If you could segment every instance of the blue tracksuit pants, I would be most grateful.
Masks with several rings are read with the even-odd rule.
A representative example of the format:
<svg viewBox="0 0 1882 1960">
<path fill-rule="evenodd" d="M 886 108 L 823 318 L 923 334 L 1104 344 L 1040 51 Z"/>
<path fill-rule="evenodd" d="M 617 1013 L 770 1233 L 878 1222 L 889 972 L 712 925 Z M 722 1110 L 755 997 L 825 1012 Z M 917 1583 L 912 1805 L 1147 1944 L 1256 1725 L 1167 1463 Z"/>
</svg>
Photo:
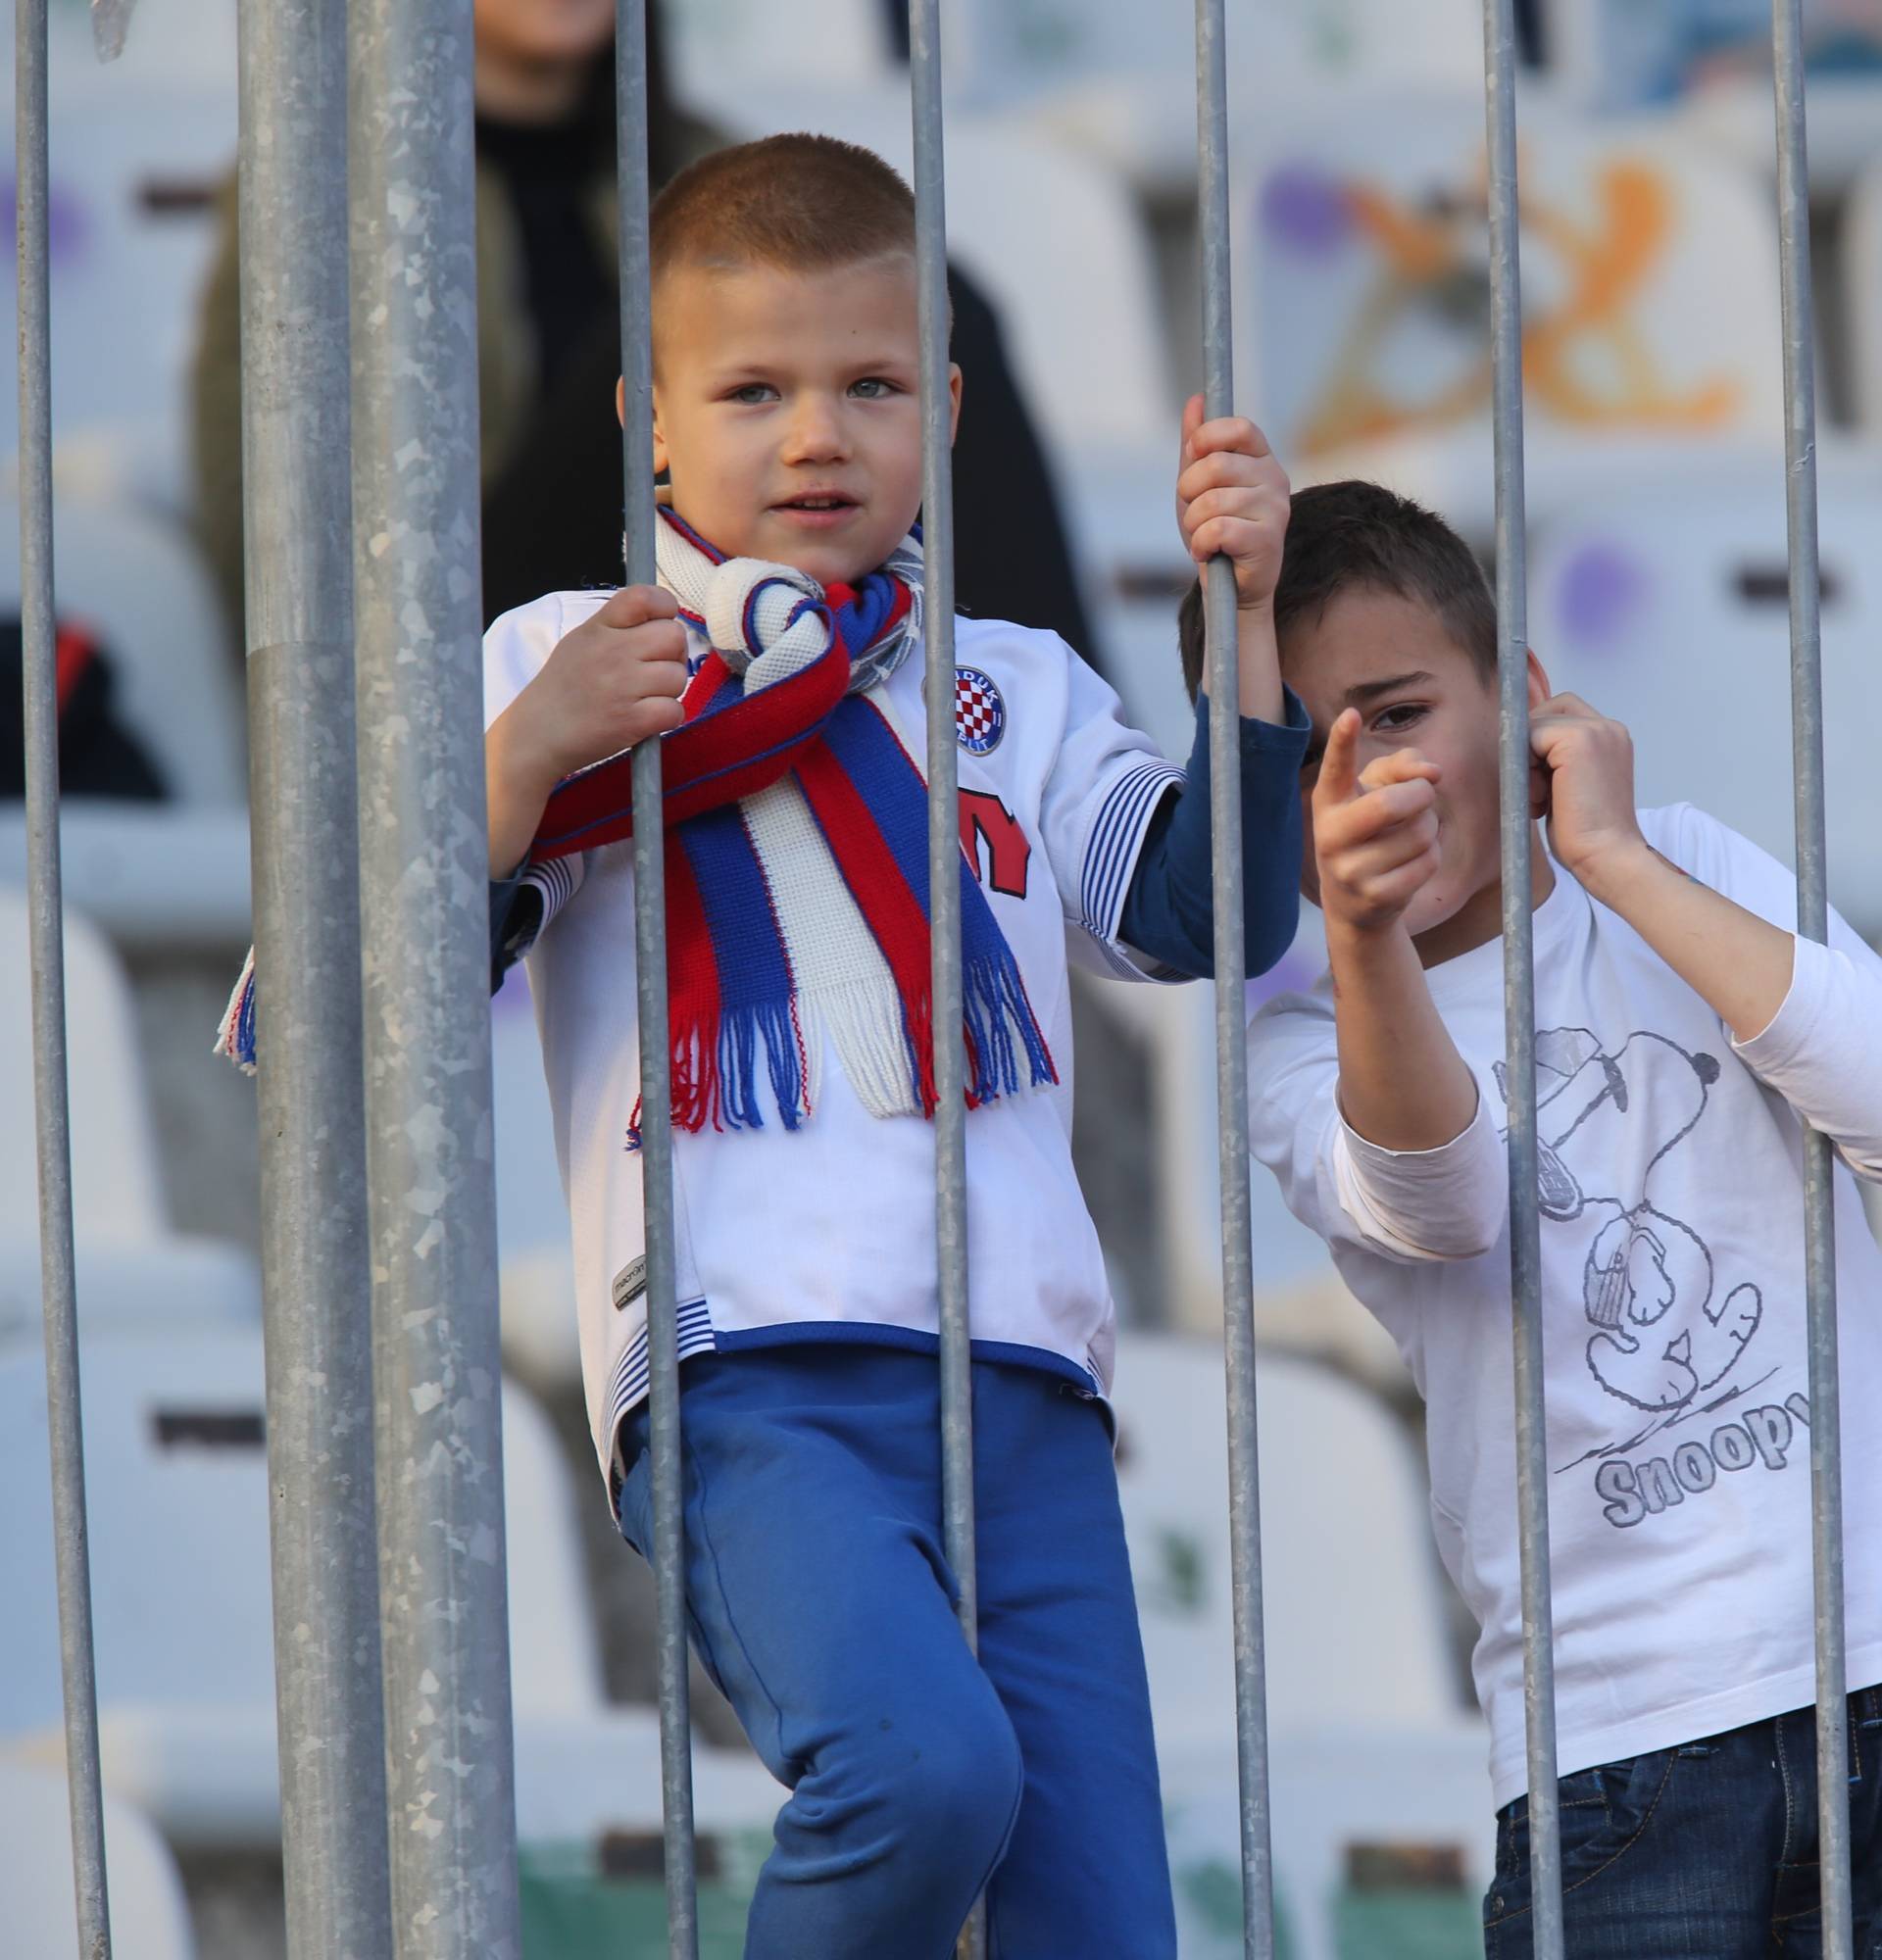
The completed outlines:
<svg viewBox="0 0 1882 1960">
<path fill-rule="evenodd" d="M 973 1897 L 987 1889 L 991 1960 L 1169 1960 L 1176 1942 L 1145 1675 L 1105 1413 L 1053 1375 L 1026 1365 L 976 1360 L 973 1371 L 980 1655 L 971 1655 L 955 1619 L 956 1583 L 941 1548 L 938 1375 L 933 1355 L 856 1344 L 815 1343 L 695 1357 L 682 1370 L 686 1582 L 692 1641 L 766 1763 L 789 1788 L 748 1921 L 747 1960 L 946 1960 Z M 622 1426 L 622 1533 L 639 1549 L 651 1543 L 645 1407 Z"/>
</svg>

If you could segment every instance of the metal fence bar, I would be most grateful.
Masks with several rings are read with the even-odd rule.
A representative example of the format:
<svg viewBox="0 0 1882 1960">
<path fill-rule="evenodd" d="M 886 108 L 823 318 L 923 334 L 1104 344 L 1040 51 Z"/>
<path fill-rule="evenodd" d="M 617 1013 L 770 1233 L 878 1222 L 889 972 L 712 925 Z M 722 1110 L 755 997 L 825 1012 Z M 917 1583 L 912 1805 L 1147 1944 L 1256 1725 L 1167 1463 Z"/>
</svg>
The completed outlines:
<svg viewBox="0 0 1882 1960">
<path fill-rule="evenodd" d="M 1205 569 L 1205 599 L 1213 886 L 1213 958 L 1232 1588 L 1245 1954 L 1266 1960 L 1275 1952 L 1265 1695 L 1247 1095 L 1247 1036 L 1238 662 L 1234 576 L 1229 559 L 1217 555 Z M 1233 413 L 1224 0 L 1196 0 L 1197 108 L 1205 412 L 1211 419 Z"/>
<path fill-rule="evenodd" d="M 1563 1960 L 1541 1306 L 1536 1103 L 1526 613 L 1526 558 L 1514 34 L 1511 0 L 1484 0 L 1496 495 L 1496 570 L 1499 636 L 1501 862 L 1509 1123 L 1517 1493 L 1521 1579 L 1532 1904 L 1535 1960 Z"/>
<path fill-rule="evenodd" d="M 633 856 L 641 1096 L 641 1137 L 650 1373 L 649 1396 L 658 1694 L 661 1736 L 664 1861 L 669 1960 L 695 1960 L 698 1937 L 686 1622 L 676 1292 L 661 750 L 658 741 L 644 741 L 632 757 Z M 657 581 L 653 457 L 646 1 L 617 0 L 617 87 L 619 234 L 619 246 L 627 582 L 650 585 Z"/>
<path fill-rule="evenodd" d="M 1809 249 L 1808 154 L 1800 0 L 1772 0 L 1784 369 L 1793 746 L 1799 934 L 1820 943 L 1828 937 L 1815 448 L 1814 323 Z M 1818 1812 L 1822 1936 L 1824 1960 L 1852 1960 L 1854 1949 L 1849 1787 L 1836 1279 L 1830 1148 L 1826 1137 L 1807 1128 L 1804 1156 L 1807 1305 L 1809 1381 Z"/>
<path fill-rule="evenodd" d="M 486 929 L 487 837 L 481 720 L 477 355 L 472 217 L 471 16 L 462 0 L 353 0 L 349 81 L 356 636 L 366 1071 L 390 1877 L 395 1952 L 427 1960 L 518 1960 L 520 1945 L 502 1467 Z"/>
<path fill-rule="evenodd" d="M 923 594 L 933 1053 L 935 1091 L 935 1228 L 940 1361 L 941 1468 L 944 1548 L 959 1587 L 959 1618 L 969 1647 L 977 1649 L 977 1604 L 967 1248 L 960 834 L 955 689 L 955 595 L 942 59 L 938 0 L 913 0 L 910 10 L 910 61 L 923 450 Z M 984 1904 L 978 1901 L 960 1935 L 960 1960 L 978 1960 L 986 1945 Z"/>
<path fill-rule="evenodd" d="M 20 500 L 25 805 L 39 1224 L 56 1571 L 78 1948 L 82 1960 L 108 1960 L 111 1953 L 85 1498 L 70 1147 L 53 575 L 53 513 L 50 375 L 48 0 L 16 0 L 16 206 L 19 310 Z"/>
<path fill-rule="evenodd" d="M 240 192 L 247 670 L 255 934 L 267 1014 L 267 1064 L 258 1072 L 274 1644 L 288 1952 L 292 1960 L 385 1960 L 391 1954 L 372 1452 L 370 1285 L 367 1240 L 351 564 L 345 0 L 242 0 Z"/>
</svg>

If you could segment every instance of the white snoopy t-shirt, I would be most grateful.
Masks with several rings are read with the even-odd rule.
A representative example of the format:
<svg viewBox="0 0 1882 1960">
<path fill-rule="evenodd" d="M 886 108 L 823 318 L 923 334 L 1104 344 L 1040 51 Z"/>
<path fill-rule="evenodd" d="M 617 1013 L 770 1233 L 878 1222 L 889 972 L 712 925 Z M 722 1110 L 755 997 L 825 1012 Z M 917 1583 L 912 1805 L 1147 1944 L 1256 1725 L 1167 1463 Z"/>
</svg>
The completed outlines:
<svg viewBox="0 0 1882 1960">
<path fill-rule="evenodd" d="M 1115 1318 L 1098 1238 L 1075 1178 L 1070 1151 L 1072 1069 L 1068 957 L 1121 979 L 1163 978 L 1117 940 L 1126 891 L 1152 813 L 1183 774 L 1123 721 L 1114 693 L 1053 633 L 962 617 L 955 622 L 963 837 L 1056 1064 L 1057 1086 L 1013 1093 L 969 1112 L 966 1128 L 969 1286 L 974 1352 L 1047 1367 L 1087 1395 L 1110 1394 Z M 674 1134 L 677 1299 L 681 1356 L 830 1337 L 931 1349 L 936 1326 L 933 1125 L 917 1116 L 871 1116 L 825 1043 L 819 1098 L 809 1120 L 788 1133 L 768 1106 L 763 1128 Z M 626 1143 L 639 1093 L 631 842 L 556 860 L 534 873 L 546 920 L 526 957 L 571 1225 L 584 1380 L 597 1448 L 606 1471 L 620 1419 L 647 1393 L 642 1159 Z M 552 594 L 498 618 L 484 638 L 486 726 L 518 696 L 559 640 L 609 598 L 598 592 Z M 919 647 L 885 684 L 898 731 L 924 767 L 923 662 Z"/>
<path fill-rule="evenodd" d="M 1882 960 L 1837 918 L 1828 950 L 1799 942 L 1791 990 L 1770 1026 L 1743 1045 L 1633 929 L 1558 867 L 1554 891 L 1534 914 L 1543 1325 L 1560 1773 L 1705 1738 L 1813 1700 L 1809 1444 L 1800 1110 L 1834 1142 L 1849 1671 L 1853 1689 L 1882 1681 L 1882 1263 L 1851 1173 L 1882 1182 Z M 1389 1152 L 1364 1144 L 1340 1120 L 1330 987 L 1270 1001 L 1250 1026 L 1251 1147 L 1281 1181 L 1290 1208 L 1328 1242 L 1344 1281 L 1394 1336 L 1427 1403 L 1432 1512 L 1442 1558 L 1481 1627 L 1473 1673 L 1492 1731 L 1492 1773 L 1499 1807 L 1526 1788 L 1516 1508 L 1501 941 L 1428 970 L 1432 998 L 1479 1087 L 1477 1117 L 1461 1138 L 1433 1152 Z M 1794 879 L 1758 848 L 1689 806 L 1639 813 L 1646 839 L 1689 874 L 1787 931 L 1797 921 Z"/>
</svg>

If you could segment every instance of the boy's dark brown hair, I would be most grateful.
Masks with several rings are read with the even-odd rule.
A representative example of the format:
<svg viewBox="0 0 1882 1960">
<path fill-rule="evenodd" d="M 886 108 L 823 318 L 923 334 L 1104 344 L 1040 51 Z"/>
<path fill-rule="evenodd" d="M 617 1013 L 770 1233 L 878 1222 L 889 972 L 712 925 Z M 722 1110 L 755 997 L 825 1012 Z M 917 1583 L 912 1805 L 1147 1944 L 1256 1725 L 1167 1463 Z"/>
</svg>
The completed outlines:
<svg viewBox="0 0 1882 1960">
<path fill-rule="evenodd" d="M 792 271 L 825 270 L 895 253 L 915 254 L 916 215 L 913 193 L 900 175 L 871 150 L 825 135 L 794 133 L 771 136 L 712 153 L 678 173 L 656 198 L 650 213 L 651 275 L 656 289 L 665 273 L 680 263 L 707 266 L 762 265 Z"/>
<path fill-rule="evenodd" d="M 1351 589 L 1381 591 L 1422 604 L 1438 616 L 1459 648 L 1468 655 L 1487 687 L 1496 683 L 1498 635 L 1494 597 L 1478 560 L 1458 533 L 1437 514 L 1375 483 L 1352 479 L 1309 487 L 1293 494 L 1282 565 L 1274 597 L 1275 627 L 1284 652 L 1289 626 L 1303 619 L 1316 621 L 1333 599 Z M 1200 686 L 1204 658 L 1202 588 L 1199 580 L 1180 603 L 1178 626 L 1184 680 L 1193 700 Z"/>
</svg>

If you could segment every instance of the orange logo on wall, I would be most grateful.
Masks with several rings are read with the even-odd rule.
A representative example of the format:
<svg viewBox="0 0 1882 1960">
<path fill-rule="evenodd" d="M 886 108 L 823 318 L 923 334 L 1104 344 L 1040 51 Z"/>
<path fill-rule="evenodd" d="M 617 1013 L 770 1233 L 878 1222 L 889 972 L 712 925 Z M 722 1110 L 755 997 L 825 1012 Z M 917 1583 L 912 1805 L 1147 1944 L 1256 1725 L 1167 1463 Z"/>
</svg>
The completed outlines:
<svg viewBox="0 0 1882 1960">
<path fill-rule="evenodd" d="M 1412 201 L 1364 182 L 1310 185 L 1297 173 L 1292 183 L 1271 181 L 1265 207 L 1269 223 L 1310 254 L 1327 244 L 1326 229 L 1369 240 L 1383 265 L 1295 438 L 1303 453 L 1453 425 L 1488 408 L 1492 384 L 1484 249 L 1487 208 L 1481 173 L 1474 197 Z M 1526 308 L 1523 336 L 1524 384 L 1529 400 L 1559 421 L 1583 426 L 1706 433 L 1726 425 L 1741 401 L 1741 384 L 1726 376 L 1682 389 L 1669 383 L 1628 311 L 1664 253 L 1672 227 L 1672 193 L 1663 178 L 1644 163 L 1617 160 L 1601 167 L 1595 181 L 1596 220 L 1589 224 L 1531 195 L 1519 200 L 1525 247 L 1548 246 L 1567 286 L 1559 299 Z M 1418 313 L 1464 324 L 1482 344 L 1461 376 L 1416 400 L 1391 390 L 1377 375 L 1387 337 L 1403 320 Z M 1606 357 L 1596 380 L 1589 355 Z"/>
</svg>

